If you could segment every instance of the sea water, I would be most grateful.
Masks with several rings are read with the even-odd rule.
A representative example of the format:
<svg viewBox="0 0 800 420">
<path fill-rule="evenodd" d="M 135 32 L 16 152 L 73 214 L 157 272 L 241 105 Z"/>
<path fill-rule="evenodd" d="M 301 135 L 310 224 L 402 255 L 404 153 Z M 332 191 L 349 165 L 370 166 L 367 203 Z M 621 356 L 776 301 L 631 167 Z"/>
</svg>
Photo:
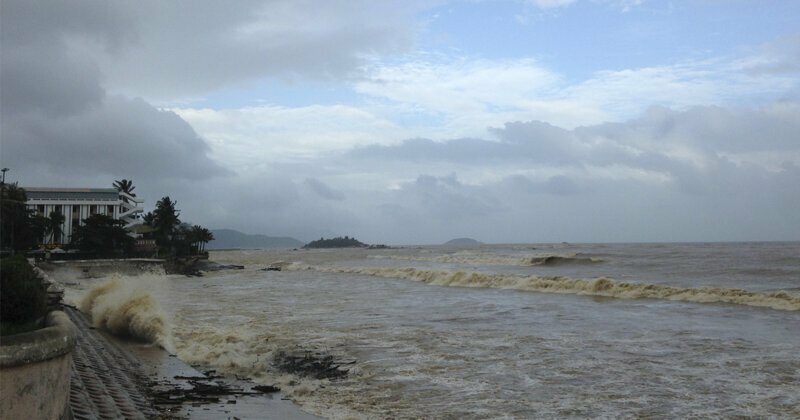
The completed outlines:
<svg viewBox="0 0 800 420">
<path fill-rule="evenodd" d="M 244 265 L 245 269 L 211 272 L 200 278 L 149 274 L 138 277 L 116 277 L 118 283 L 148 285 L 129 295 L 145 306 L 118 304 L 140 323 L 156 312 L 162 337 L 152 340 L 169 344 L 181 359 L 202 368 L 250 377 L 259 382 L 279 385 L 290 398 L 312 413 L 331 418 L 404 418 L 727 417 L 740 416 L 800 418 L 800 243 L 737 243 L 733 244 L 564 244 L 486 245 L 474 248 L 410 247 L 381 250 L 356 249 L 279 251 L 263 250 L 211 252 L 212 261 Z M 352 361 L 347 378 L 320 381 L 287 374 L 276 369 L 273 357 L 280 352 L 324 352 L 341 361 Z M 101 280 L 85 281 L 70 294 L 85 295 L 96 282 L 119 295 L 124 288 Z M 94 291 L 86 310 L 108 293 Z M 143 292 L 154 298 L 159 308 L 141 297 Z M 262 271 L 276 263 L 283 271 Z M 150 316 L 135 315 L 138 308 Z"/>
</svg>

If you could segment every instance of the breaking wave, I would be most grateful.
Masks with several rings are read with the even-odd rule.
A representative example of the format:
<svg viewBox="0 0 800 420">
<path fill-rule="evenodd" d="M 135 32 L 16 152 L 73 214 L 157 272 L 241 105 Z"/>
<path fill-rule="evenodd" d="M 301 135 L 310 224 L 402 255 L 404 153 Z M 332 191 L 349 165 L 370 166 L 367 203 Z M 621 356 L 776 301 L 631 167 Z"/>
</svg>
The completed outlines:
<svg viewBox="0 0 800 420">
<path fill-rule="evenodd" d="M 174 347 L 166 315 L 153 297 L 149 294 L 155 279 L 150 279 L 146 276 L 124 278 L 115 274 L 112 279 L 91 289 L 84 297 L 79 306 L 82 312 L 91 316 L 94 327 L 106 330 L 115 335 L 134 337 L 158 345 L 174 354 Z"/>
<path fill-rule="evenodd" d="M 410 261 L 418 261 L 444 263 L 450 263 L 470 265 L 495 265 L 518 266 L 558 266 L 578 264 L 592 264 L 604 262 L 602 259 L 573 254 L 563 255 L 538 255 L 524 258 L 516 257 L 506 257 L 491 255 L 485 255 L 470 253 L 456 253 L 452 254 L 432 257 L 416 256 L 385 256 L 381 255 L 371 256 L 371 258 L 378 259 L 386 259 Z"/>
<path fill-rule="evenodd" d="M 603 260 L 598 258 L 580 256 L 576 255 L 567 256 L 557 255 L 549 255 L 545 256 L 539 256 L 530 258 L 529 263 L 530 265 L 539 266 L 557 266 L 575 264 L 594 264 L 603 262 Z"/>
<path fill-rule="evenodd" d="M 741 289 L 727 288 L 687 288 L 653 284 L 621 282 L 606 278 L 587 280 L 556 276 L 524 276 L 455 271 L 420 270 L 413 268 L 370 268 L 318 267 L 295 263 L 288 266 L 288 270 L 313 270 L 323 272 L 357 274 L 388 278 L 401 278 L 441 286 L 497 288 L 549 293 L 570 294 L 609 297 L 625 299 L 639 299 L 646 298 L 701 303 L 727 303 L 791 311 L 800 311 L 800 298 L 783 291 L 766 293 L 752 292 Z"/>
</svg>

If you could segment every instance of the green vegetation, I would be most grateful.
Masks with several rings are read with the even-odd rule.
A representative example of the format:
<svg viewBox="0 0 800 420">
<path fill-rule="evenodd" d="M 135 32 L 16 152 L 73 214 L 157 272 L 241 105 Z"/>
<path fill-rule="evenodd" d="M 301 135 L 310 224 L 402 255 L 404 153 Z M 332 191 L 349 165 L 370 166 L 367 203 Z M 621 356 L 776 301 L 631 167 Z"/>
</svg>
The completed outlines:
<svg viewBox="0 0 800 420">
<path fill-rule="evenodd" d="M 115 255 L 125 255 L 130 253 L 133 246 L 134 240 L 128 233 L 124 226 L 124 222 L 114 219 L 108 215 L 95 214 L 83 220 L 83 225 L 77 227 L 72 237 L 71 248 L 76 248 L 82 251 L 91 253 L 102 256 Z"/>
<path fill-rule="evenodd" d="M 24 189 L 19 187 L 15 184 L 2 184 L 0 194 L 0 245 L 4 251 L 12 252 L 29 250 L 35 247 L 44 235 L 44 224 L 43 218 L 34 218 L 31 211 L 26 208 L 27 197 Z"/>
<path fill-rule="evenodd" d="M 137 194 L 133 193 L 134 188 L 132 180 L 123 179 L 121 180 L 114 181 L 113 186 L 119 191 L 127 194 L 135 198 Z"/>
<path fill-rule="evenodd" d="M 24 256 L 18 255 L 0 259 L 0 301 L 0 335 L 8 335 L 38 329 L 47 311 L 47 301 L 46 288 L 42 280 L 33 269 Z"/>
<path fill-rule="evenodd" d="M 205 245 L 214 239 L 213 233 L 208 229 L 198 225 L 191 225 L 181 222 L 179 218 L 180 212 L 177 208 L 177 202 L 172 200 L 169 196 L 165 196 L 156 203 L 156 209 L 144 215 L 143 220 L 144 224 L 153 228 L 153 232 L 145 234 L 145 238 L 155 239 L 159 249 L 159 256 L 179 256 L 196 255 L 205 251 Z"/>
<path fill-rule="evenodd" d="M 347 236 L 343 237 L 339 237 L 328 239 L 320 238 L 319 240 L 313 241 L 307 244 L 303 247 L 304 249 L 321 248 L 346 248 L 367 247 L 367 245 L 353 238 Z"/>
</svg>

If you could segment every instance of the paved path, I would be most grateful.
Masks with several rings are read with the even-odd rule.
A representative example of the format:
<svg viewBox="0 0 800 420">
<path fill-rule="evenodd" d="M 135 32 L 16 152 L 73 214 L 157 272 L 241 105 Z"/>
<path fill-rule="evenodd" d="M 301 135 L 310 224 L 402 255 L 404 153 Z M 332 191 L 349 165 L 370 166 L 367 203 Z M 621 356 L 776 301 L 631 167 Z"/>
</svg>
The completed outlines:
<svg viewBox="0 0 800 420">
<path fill-rule="evenodd" d="M 138 419 L 151 418 L 160 416 L 147 392 L 147 378 L 138 361 L 114 343 L 92 328 L 88 320 L 77 310 L 67 307 L 65 311 L 78 329 L 77 342 L 73 355 L 73 367 L 71 377 L 71 386 L 70 405 L 75 419 Z"/>
<path fill-rule="evenodd" d="M 267 419 L 318 420 L 319 418 L 300 411 L 298 407 L 289 401 L 285 401 L 280 393 L 263 394 L 255 391 L 251 382 L 205 375 L 156 346 L 119 340 L 93 328 L 87 318 L 75 308 L 66 305 L 64 309 L 78 329 L 76 347 L 73 353 L 73 368 L 71 374 L 71 386 L 70 405 L 74 419 L 144 419 L 149 418 L 236 419 Z M 198 388 L 207 390 L 211 388 L 220 388 L 211 395 L 196 395 Z"/>
</svg>

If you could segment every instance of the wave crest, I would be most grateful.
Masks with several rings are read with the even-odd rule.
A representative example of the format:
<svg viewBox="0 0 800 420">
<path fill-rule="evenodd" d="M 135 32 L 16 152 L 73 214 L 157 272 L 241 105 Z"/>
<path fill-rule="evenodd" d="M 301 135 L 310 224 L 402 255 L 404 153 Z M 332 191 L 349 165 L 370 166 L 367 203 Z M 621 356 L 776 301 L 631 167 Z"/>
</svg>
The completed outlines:
<svg viewBox="0 0 800 420">
<path fill-rule="evenodd" d="M 286 268 L 293 270 L 308 269 L 318 271 L 367 275 L 378 277 L 407 279 L 440 286 L 497 288 L 552 293 L 586 295 L 630 299 L 658 299 L 699 303 L 727 303 L 791 311 L 800 311 L 800 299 L 785 292 L 759 293 L 741 289 L 708 287 L 698 288 L 687 288 L 653 284 L 621 282 L 606 278 L 587 280 L 556 276 L 521 276 L 458 271 L 444 271 L 422 270 L 411 268 L 367 268 L 317 267 L 301 264 L 293 264 Z"/>
<path fill-rule="evenodd" d="M 578 264 L 594 264 L 603 262 L 603 260 L 598 258 L 588 257 L 573 255 L 566 256 L 562 255 L 548 255 L 544 256 L 539 256 L 533 257 L 528 260 L 529 265 L 538 266 L 556 266 Z"/>
<path fill-rule="evenodd" d="M 115 335 L 135 337 L 151 343 L 160 345 L 168 351 L 174 353 L 169 324 L 166 316 L 156 301 L 149 293 L 149 282 L 142 278 L 136 277 L 122 279 L 119 275 L 115 275 L 111 280 L 93 288 L 85 295 L 80 304 L 81 311 L 91 316 L 92 323 L 95 327 L 104 329 Z"/>
<path fill-rule="evenodd" d="M 370 256 L 370 258 L 379 259 L 387 259 L 409 261 L 416 261 L 473 265 L 496 265 L 519 266 L 558 266 L 578 264 L 592 264 L 604 262 L 602 259 L 574 254 L 560 255 L 537 255 L 523 258 L 517 257 L 508 257 L 459 252 L 457 253 L 432 257 L 416 256 L 386 256 L 382 255 Z"/>
</svg>

